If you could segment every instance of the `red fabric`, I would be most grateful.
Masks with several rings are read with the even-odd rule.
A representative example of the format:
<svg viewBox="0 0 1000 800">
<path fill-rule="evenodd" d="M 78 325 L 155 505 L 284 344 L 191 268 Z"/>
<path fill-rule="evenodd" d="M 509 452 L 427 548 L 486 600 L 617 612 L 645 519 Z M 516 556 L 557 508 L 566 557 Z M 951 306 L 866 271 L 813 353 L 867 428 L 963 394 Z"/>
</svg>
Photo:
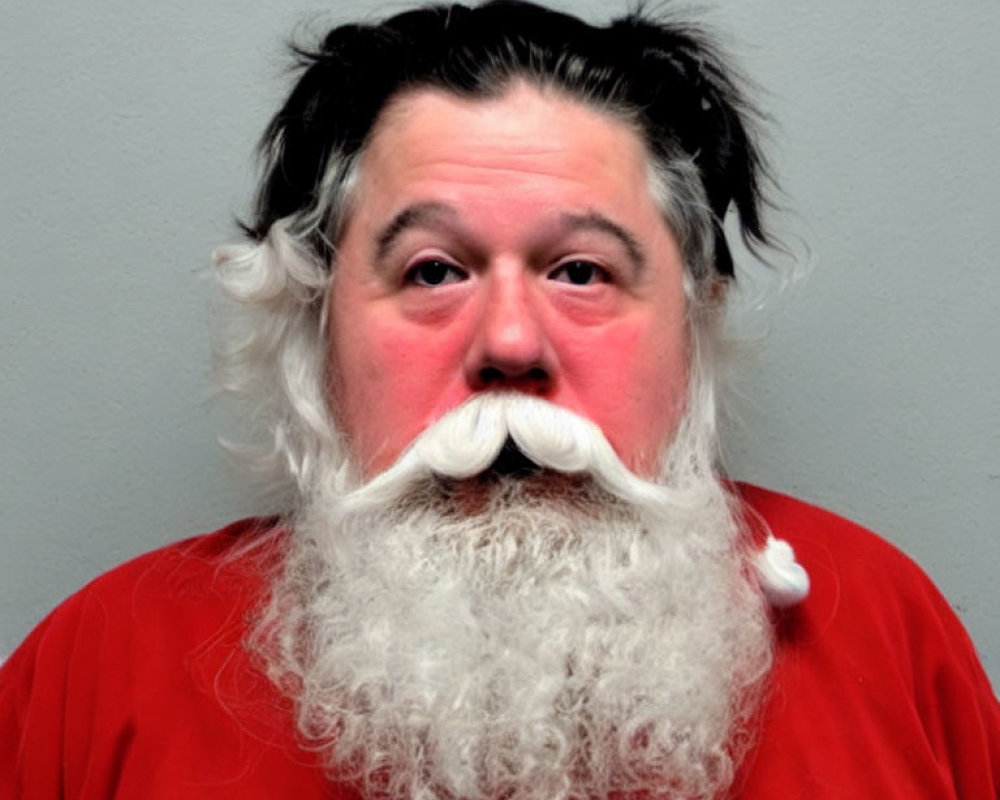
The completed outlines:
<svg viewBox="0 0 1000 800">
<path fill-rule="evenodd" d="M 232 553 L 262 531 L 260 522 L 243 521 L 214 534 L 167 547 L 115 569 L 70 598 L 42 623 L 0 670 L 0 797 L 21 800 L 131 800 L 292 797 L 301 800 L 354 797 L 327 781 L 313 754 L 296 745 L 291 707 L 253 667 L 240 644 L 260 594 L 262 565 Z M 742 800 L 796 798 L 849 800 L 853 798 L 995 798 L 1000 784 L 1000 709 L 965 631 L 929 580 L 905 556 L 864 530 L 829 513 L 761 489 L 740 487 L 750 505 L 766 519 L 776 535 L 790 541 L 812 577 L 812 593 L 805 603 L 776 617 L 779 644 L 771 698 L 763 714 L 761 737 L 733 791 Z"/>
<path fill-rule="evenodd" d="M 759 488 L 742 486 L 741 493 L 779 538 L 788 539 L 811 578 L 811 593 L 804 603 L 777 616 L 778 642 L 774 684 L 759 746 L 746 766 L 740 798 L 860 798 L 996 798 L 1000 792 L 1000 707 L 966 632 L 934 585 L 911 560 L 875 535 L 835 515 Z"/>
</svg>

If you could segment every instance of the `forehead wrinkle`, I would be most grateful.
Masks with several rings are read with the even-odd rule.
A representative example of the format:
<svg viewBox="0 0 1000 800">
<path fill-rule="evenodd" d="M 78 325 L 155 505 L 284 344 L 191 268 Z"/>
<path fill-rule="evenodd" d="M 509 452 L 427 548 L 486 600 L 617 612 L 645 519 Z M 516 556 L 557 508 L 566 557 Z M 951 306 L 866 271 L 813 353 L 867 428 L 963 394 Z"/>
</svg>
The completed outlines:
<svg viewBox="0 0 1000 800">
<path fill-rule="evenodd" d="M 580 175 L 596 174 L 593 168 L 577 160 L 573 162 L 574 170 L 570 170 L 563 150 L 556 148 L 525 153 L 495 147 L 489 153 L 464 152 L 461 157 L 435 154 L 426 158 L 416 157 L 399 166 L 408 173 L 421 174 L 421 170 L 428 169 L 440 172 L 451 183 L 458 185 L 485 185 L 494 188 L 499 192 L 510 191 L 513 186 L 540 178 L 571 184 L 582 184 Z"/>
</svg>

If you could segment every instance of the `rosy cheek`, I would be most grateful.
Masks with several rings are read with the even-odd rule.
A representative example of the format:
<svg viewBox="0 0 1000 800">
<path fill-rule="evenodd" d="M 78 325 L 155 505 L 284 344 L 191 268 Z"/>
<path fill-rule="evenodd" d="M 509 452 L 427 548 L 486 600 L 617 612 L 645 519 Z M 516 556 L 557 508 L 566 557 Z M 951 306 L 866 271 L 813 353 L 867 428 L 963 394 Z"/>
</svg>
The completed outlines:
<svg viewBox="0 0 1000 800">
<path fill-rule="evenodd" d="M 388 381 L 406 385 L 404 389 L 424 394 L 429 394 L 442 389 L 440 382 L 449 379 L 460 366 L 466 338 L 458 325 L 450 325 L 433 328 L 402 321 L 397 324 L 383 326 L 377 336 L 377 341 L 370 342 L 369 351 L 384 365 L 383 376 Z"/>
<path fill-rule="evenodd" d="M 645 472 L 653 468 L 651 456 L 661 441 L 672 433 L 682 406 L 686 381 L 686 359 L 682 336 L 661 330 L 652 331 L 640 322 L 622 322 L 605 325 L 566 341 L 562 350 L 567 392 L 565 403 L 574 410 L 590 418 L 600 426 L 620 457 L 632 468 Z"/>
<path fill-rule="evenodd" d="M 610 405 L 613 397 L 619 405 L 622 399 L 622 389 L 629 389 L 627 377 L 634 364 L 642 339 L 641 325 L 626 322 L 617 322 L 586 329 L 575 327 L 568 328 L 559 335 L 560 344 L 559 348 L 561 365 L 568 387 L 578 386 L 592 400 L 600 399 L 606 402 L 601 405 Z"/>
<path fill-rule="evenodd" d="M 462 400 L 462 336 L 453 326 L 442 326 L 432 330 L 396 317 L 389 321 L 369 322 L 361 326 L 367 332 L 344 355 L 354 368 L 344 370 L 343 377 L 347 413 L 344 421 L 355 440 L 359 458 L 374 471 L 387 467 L 426 426 Z"/>
</svg>

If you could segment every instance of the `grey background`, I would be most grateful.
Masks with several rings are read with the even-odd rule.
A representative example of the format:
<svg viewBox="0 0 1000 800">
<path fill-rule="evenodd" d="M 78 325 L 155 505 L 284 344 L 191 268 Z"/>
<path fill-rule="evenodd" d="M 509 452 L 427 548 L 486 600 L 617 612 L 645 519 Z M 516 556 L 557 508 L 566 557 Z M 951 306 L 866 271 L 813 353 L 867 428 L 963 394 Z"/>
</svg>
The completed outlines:
<svg viewBox="0 0 1000 800">
<path fill-rule="evenodd" d="M 400 5 L 284 3 L 103 0 L 5 3 L 0 32 L 0 412 L 0 653 L 9 651 L 54 604 L 95 575 L 131 555 L 259 510 L 213 442 L 219 423 L 207 403 L 206 267 L 211 247 L 235 237 L 233 215 L 245 210 L 252 184 L 254 142 L 286 86 L 282 41 L 303 18 L 338 19 Z M 971 631 L 995 683 L 1000 676 L 997 521 L 1000 516 L 1000 385 L 996 350 L 1000 324 L 1000 172 L 995 148 L 1000 140 L 1000 5 L 994 0 L 789 2 L 734 0 L 709 9 L 708 18 L 733 40 L 748 71 L 769 91 L 762 102 L 775 118 L 775 160 L 786 194 L 785 231 L 809 245 L 810 275 L 781 296 L 769 314 L 743 316 L 737 326 L 757 339 L 751 365 L 740 374 L 728 463 L 733 473 L 835 509 L 878 530 L 917 559 L 940 585 Z M 564 6 L 595 17 L 601 2 Z M 764 279 L 750 278 L 749 307 Z"/>
</svg>

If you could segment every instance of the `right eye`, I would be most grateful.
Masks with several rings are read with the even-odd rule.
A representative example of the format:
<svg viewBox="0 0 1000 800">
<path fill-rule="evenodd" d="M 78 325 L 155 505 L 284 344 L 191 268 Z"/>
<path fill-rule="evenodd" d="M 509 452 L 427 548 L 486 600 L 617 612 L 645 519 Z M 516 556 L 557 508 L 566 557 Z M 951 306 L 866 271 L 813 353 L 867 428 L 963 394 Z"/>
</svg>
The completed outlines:
<svg viewBox="0 0 1000 800">
<path fill-rule="evenodd" d="M 468 276 L 463 270 L 445 261 L 438 259 L 428 259 L 415 264 L 406 274 L 405 279 L 407 283 L 427 287 L 436 287 L 466 280 Z"/>
</svg>

